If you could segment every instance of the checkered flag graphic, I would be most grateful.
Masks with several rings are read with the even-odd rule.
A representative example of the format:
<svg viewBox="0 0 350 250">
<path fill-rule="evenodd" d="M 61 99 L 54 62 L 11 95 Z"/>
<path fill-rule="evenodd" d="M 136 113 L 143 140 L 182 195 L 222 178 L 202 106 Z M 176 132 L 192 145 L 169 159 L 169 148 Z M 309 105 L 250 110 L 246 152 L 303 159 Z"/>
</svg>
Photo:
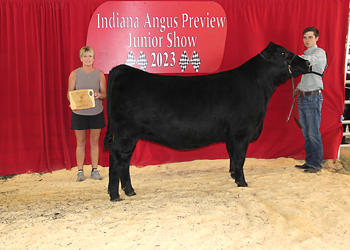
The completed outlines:
<svg viewBox="0 0 350 250">
<path fill-rule="evenodd" d="M 184 52 L 182 53 L 179 61 L 179 64 L 181 68 L 182 72 L 186 70 L 185 69 L 187 68 L 187 66 L 190 62 L 189 58 L 188 57 L 186 51 L 182 51 Z"/>
<path fill-rule="evenodd" d="M 197 52 L 195 51 L 193 51 L 192 57 L 190 61 L 188 57 L 186 51 L 182 51 L 184 52 L 182 53 L 179 62 L 179 64 L 181 68 L 182 72 L 186 70 L 188 64 L 192 64 L 192 65 L 196 72 L 198 72 L 198 69 L 201 63 L 201 61 Z"/>
<path fill-rule="evenodd" d="M 200 60 L 197 52 L 195 51 L 193 51 L 193 54 L 190 62 L 192 65 L 195 71 L 198 72 L 198 69 L 201 63 L 201 60 Z"/>
<path fill-rule="evenodd" d="M 147 66 L 148 62 L 144 53 L 144 52 L 141 51 L 140 54 L 139 58 L 136 63 L 139 64 L 139 65 L 141 69 L 141 70 L 145 71 L 145 70 Z"/>
<path fill-rule="evenodd" d="M 126 65 L 133 67 L 136 63 L 136 61 L 132 51 L 130 51 L 127 56 Z"/>
<path fill-rule="evenodd" d="M 144 71 L 146 68 L 148 64 L 148 62 L 146 58 L 146 55 L 141 50 L 139 58 L 136 62 L 136 60 L 132 51 L 130 51 L 127 56 L 126 65 L 133 67 L 134 67 L 135 64 L 139 64 L 140 68 Z"/>
</svg>

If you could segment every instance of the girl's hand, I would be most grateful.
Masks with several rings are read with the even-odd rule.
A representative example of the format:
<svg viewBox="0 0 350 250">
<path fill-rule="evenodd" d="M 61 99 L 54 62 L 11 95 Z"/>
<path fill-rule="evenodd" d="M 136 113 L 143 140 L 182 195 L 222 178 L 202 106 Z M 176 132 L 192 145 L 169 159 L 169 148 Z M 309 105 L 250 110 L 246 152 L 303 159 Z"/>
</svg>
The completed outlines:
<svg viewBox="0 0 350 250">
<path fill-rule="evenodd" d="M 94 99 L 97 99 L 101 97 L 101 93 L 97 92 L 95 92 L 94 95 Z"/>
</svg>

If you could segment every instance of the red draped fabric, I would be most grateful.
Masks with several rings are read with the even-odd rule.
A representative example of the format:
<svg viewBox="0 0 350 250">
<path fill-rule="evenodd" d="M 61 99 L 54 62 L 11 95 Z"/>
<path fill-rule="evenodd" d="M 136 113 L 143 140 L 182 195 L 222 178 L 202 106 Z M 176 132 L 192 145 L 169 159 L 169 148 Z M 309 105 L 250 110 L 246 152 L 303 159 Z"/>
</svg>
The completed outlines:
<svg viewBox="0 0 350 250">
<path fill-rule="evenodd" d="M 80 48 L 85 45 L 90 18 L 95 9 L 106 0 L 1 0 L 0 5 L 0 69 L 1 83 L 0 175 L 33 172 L 47 172 L 76 166 L 75 157 L 75 134 L 70 128 L 70 117 L 71 113 L 66 95 L 69 75 L 72 70 L 80 66 L 78 53 Z M 216 0 L 226 12 L 228 28 L 226 44 L 223 61 L 218 71 L 227 70 L 238 66 L 257 54 L 271 41 L 281 45 L 298 54 L 302 54 L 305 49 L 302 40 L 302 30 L 308 26 L 316 26 L 320 32 L 318 46 L 326 50 L 328 57 L 328 68 L 324 76 L 324 99 L 321 128 L 325 159 L 336 159 L 342 135 L 342 125 L 340 121 L 344 106 L 344 84 L 345 48 L 350 0 Z M 305 156 L 301 131 L 293 121 L 285 123 L 292 101 L 292 89 L 290 80 L 278 87 L 270 102 L 260 138 L 249 146 L 247 157 L 262 158 L 290 157 L 301 159 Z M 195 150 L 185 151 L 178 151 L 145 141 L 139 141 L 132 159 L 132 165 L 141 166 L 198 159 L 215 159 L 228 157 L 224 144 L 217 144 Z M 100 164 L 108 167 L 108 153 L 100 152 Z M 101 136 L 101 149 L 105 130 L 103 128 Z M 89 153 L 85 162 L 89 164 Z"/>
</svg>

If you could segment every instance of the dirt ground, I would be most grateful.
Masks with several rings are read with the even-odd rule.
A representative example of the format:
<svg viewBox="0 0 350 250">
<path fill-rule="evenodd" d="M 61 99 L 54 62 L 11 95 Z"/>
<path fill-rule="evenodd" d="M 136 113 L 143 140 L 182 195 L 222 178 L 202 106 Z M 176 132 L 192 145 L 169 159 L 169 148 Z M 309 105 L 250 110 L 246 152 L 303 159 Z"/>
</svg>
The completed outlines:
<svg viewBox="0 0 350 250">
<path fill-rule="evenodd" d="M 0 249 L 135 249 L 184 250 L 201 249 L 205 250 L 230 249 L 350 249 L 350 175 L 339 173 L 343 165 L 338 162 L 327 161 L 322 171 L 315 174 L 304 173 L 293 166 L 303 162 L 287 158 L 280 158 L 271 160 L 247 159 L 244 168 L 248 188 L 238 188 L 228 173 L 229 160 L 208 160 L 152 166 L 141 168 L 131 167 L 131 178 L 137 196 L 127 197 L 122 193 L 123 202 L 111 202 L 107 193 L 108 177 L 108 168 L 99 168 L 104 179 L 99 181 L 88 178 L 83 182 L 76 182 L 77 169 L 63 170 L 45 174 L 24 174 L 0 180 Z M 342 149 L 340 154 L 350 154 L 350 150 Z M 85 165 L 85 172 L 87 176 L 91 167 Z"/>
</svg>

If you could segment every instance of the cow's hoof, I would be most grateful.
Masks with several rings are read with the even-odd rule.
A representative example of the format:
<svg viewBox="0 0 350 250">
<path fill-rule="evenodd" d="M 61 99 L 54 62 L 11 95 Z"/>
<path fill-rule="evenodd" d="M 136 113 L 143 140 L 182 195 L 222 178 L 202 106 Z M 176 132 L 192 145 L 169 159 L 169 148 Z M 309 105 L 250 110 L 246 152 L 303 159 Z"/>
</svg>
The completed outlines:
<svg viewBox="0 0 350 250">
<path fill-rule="evenodd" d="M 123 201 L 123 199 L 119 197 L 120 198 L 114 199 L 113 200 L 111 199 L 112 203 L 113 202 Z"/>
<path fill-rule="evenodd" d="M 133 196 L 137 194 L 133 191 L 129 193 L 125 193 L 127 192 L 124 193 L 128 196 Z"/>
<path fill-rule="evenodd" d="M 126 188 L 128 187 L 126 187 L 124 187 L 122 188 L 125 194 L 125 195 L 129 196 L 133 196 L 137 194 L 135 193 L 133 188 L 131 187 Z"/>
<path fill-rule="evenodd" d="M 240 183 L 242 182 L 236 182 L 237 186 L 240 187 L 248 187 L 248 184 L 245 182 Z"/>
<path fill-rule="evenodd" d="M 110 194 L 110 200 L 113 201 L 121 201 L 124 200 L 120 198 L 119 194 L 117 195 Z"/>
</svg>

